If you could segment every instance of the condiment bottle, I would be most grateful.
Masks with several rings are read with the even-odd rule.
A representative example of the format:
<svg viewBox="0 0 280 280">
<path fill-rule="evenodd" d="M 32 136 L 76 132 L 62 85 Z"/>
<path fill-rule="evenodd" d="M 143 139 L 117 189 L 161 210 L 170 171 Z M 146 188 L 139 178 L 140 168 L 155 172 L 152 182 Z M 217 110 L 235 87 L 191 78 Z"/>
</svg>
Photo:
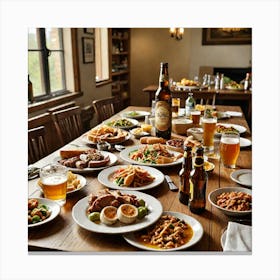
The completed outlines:
<svg viewBox="0 0 280 280">
<path fill-rule="evenodd" d="M 248 90 L 249 89 L 249 85 L 250 73 L 246 73 L 246 77 L 244 83 L 244 90 Z"/>
<path fill-rule="evenodd" d="M 31 80 L 30 82 L 30 78 L 28 74 L 28 102 L 33 103 L 34 100 L 32 99 L 34 99 L 33 94 L 33 86 Z"/>
<path fill-rule="evenodd" d="M 220 77 L 218 72 L 216 73 L 215 82 L 215 88 L 214 86 L 215 90 L 218 90 L 220 86 Z"/>
<path fill-rule="evenodd" d="M 191 92 L 188 93 L 188 98 L 186 99 L 185 106 L 185 113 L 186 117 L 190 117 L 191 111 L 194 110 L 196 103 L 194 98 L 193 97 L 193 93 Z"/>
<path fill-rule="evenodd" d="M 220 81 L 219 89 L 220 87 L 220 89 L 224 89 L 224 74 L 221 74 Z"/>
<path fill-rule="evenodd" d="M 155 132 L 157 137 L 161 137 L 165 139 L 171 139 L 172 115 L 171 107 L 172 101 L 171 93 L 169 87 L 169 86 L 168 63 L 161 62 L 160 67 L 159 86 L 156 92 L 155 97 L 156 102 L 155 109 Z"/>
<path fill-rule="evenodd" d="M 196 155 L 194 165 L 194 169 L 191 175 L 190 180 L 190 200 L 189 207 L 191 212 L 198 214 L 202 213 L 205 209 L 206 203 L 206 191 L 208 180 L 208 176 L 204 168 L 204 160 L 203 155 L 204 151 L 203 147 L 199 147 L 196 152 Z"/>
<path fill-rule="evenodd" d="M 189 201 L 190 187 L 190 174 L 192 170 L 192 147 L 188 146 L 184 146 L 184 155 L 183 159 L 182 168 L 179 173 L 180 180 L 179 197 L 179 201 L 184 204 L 187 205 L 188 205 Z"/>
</svg>

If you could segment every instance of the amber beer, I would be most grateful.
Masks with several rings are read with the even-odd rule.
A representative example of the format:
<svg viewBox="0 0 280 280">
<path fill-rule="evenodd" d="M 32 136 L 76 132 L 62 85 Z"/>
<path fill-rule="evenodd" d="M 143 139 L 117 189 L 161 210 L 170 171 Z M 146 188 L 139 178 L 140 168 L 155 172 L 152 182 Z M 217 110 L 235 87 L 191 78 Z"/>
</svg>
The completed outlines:
<svg viewBox="0 0 280 280">
<path fill-rule="evenodd" d="M 193 110 L 192 112 L 191 110 L 191 118 L 193 122 L 194 125 L 199 125 L 200 121 L 200 118 L 201 112 L 197 110 Z"/>
<path fill-rule="evenodd" d="M 203 146 L 204 146 L 206 151 L 210 151 L 214 149 L 214 136 L 216 129 L 217 118 L 203 118 L 202 122 L 203 124 Z"/>
<path fill-rule="evenodd" d="M 220 144 L 220 154 L 221 160 L 224 166 L 230 168 L 234 168 L 236 167 L 236 163 L 239 155 L 240 149 L 240 143 L 239 136 L 238 134 L 224 133 L 222 136 Z"/>
<path fill-rule="evenodd" d="M 171 139 L 171 131 L 172 113 L 171 109 L 172 101 L 171 93 L 169 87 L 169 86 L 168 63 L 161 63 L 160 66 L 159 86 L 156 92 L 155 97 L 156 102 L 155 111 L 155 131 L 157 137 L 161 137 L 165 139 Z"/>
<path fill-rule="evenodd" d="M 44 195 L 44 197 L 53 200 L 57 202 L 61 205 L 64 205 L 66 201 L 67 185 L 67 168 L 63 166 L 53 165 L 50 164 L 40 169 L 40 176 L 42 184 L 42 188 Z"/>
</svg>

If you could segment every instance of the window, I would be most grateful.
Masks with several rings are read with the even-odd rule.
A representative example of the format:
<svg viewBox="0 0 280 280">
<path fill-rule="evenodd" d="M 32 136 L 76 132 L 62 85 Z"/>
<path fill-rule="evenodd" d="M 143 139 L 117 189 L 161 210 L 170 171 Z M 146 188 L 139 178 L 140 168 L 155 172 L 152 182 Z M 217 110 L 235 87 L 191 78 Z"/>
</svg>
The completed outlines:
<svg viewBox="0 0 280 280">
<path fill-rule="evenodd" d="M 96 28 L 95 31 L 95 45 L 96 61 L 95 66 L 96 64 L 96 82 L 101 82 L 109 79 L 109 55 L 108 34 L 108 28 Z"/>
<path fill-rule="evenodd" d="M 48 99 L 52 97 L 66 92 L 65 66 L 63 40 L 63 32 L 61 28 L 30 28 L 28 32 L 28 73 L 33 86 L 33 91 L 34 99 L 38 101 Z"/>
</svg>

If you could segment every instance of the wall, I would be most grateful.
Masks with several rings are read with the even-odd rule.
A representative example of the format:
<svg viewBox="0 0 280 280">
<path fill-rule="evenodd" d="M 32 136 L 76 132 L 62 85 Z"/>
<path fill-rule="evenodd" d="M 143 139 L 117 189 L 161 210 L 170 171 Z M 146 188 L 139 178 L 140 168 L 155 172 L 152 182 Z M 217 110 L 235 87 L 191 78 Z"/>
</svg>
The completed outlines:
<svg viewBox="0 0 280 280">
<path fill-rule="evenodd" d="M 184 77 L 191 79 L 196 75 L 198 75 L 200 66 L 236 67 L 246 67 L 250 66 L 251 58 L 251 45 L 234 45 L 202 46 L 202 29 L 198 28 L 186 29 L 182 41 L 177 41 L 169 36 L 168 28 L 132 28 L 131 32 L 131 101 L 132 105 L 148 106 L 148 95 L 142 92 L 143 88 L 151 84 L 158 84 L 159 68 L 160 61 L 165 61 L 169 63 L 169 75 L 175 80 L 179 80 Z"/>
</svg>

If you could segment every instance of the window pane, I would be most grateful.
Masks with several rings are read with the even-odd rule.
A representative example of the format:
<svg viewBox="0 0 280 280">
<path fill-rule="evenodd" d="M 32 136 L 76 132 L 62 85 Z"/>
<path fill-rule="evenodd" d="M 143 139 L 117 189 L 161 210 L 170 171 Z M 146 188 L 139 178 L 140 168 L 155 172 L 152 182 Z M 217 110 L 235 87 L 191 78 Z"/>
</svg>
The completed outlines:
<svg viewBox="0 0 280 280">
<path fill-rule="evenodd" d="M 48 49 L 52 50 L 52 49 L 56 50 L 61 49 L 60 40 L 60 33 L 58 28 L 47 28 L 45 29 L 46 39 L 46 44 Z"/>
<path fill-rule="evenodd" d="M 39 37 L 37 30 L 39 29 L 33 28 L 29 28 L 28 33 L 28 48 L 31 49 L 36 49 L 40 48 L 37 46 L 39 46 L 38 41 L 39 40 L 38 35 Z"/>
<path fill-rule="evenodd" d="M 51 92 L 59 91 L 60 90 L 64 89 L 63 80 L 62 55 L 64 54 L 61 52 L 55 52 L 53 51 L 49 57 L 49 64 L 50 80 L 50 84 Z"/>
<path fill-rule="evenodd" d="M 30 51 L 28 55 L 28 71 L 30 78 L 31 81 L 33 85 L 33 93 L 34 97 L 39 96 L 44 94 L 43 91 L 43 81 L 41 69 L 40 64 L 41 66 L 40 56 L 40 52 L 34 51 Z"/>
</svg>

